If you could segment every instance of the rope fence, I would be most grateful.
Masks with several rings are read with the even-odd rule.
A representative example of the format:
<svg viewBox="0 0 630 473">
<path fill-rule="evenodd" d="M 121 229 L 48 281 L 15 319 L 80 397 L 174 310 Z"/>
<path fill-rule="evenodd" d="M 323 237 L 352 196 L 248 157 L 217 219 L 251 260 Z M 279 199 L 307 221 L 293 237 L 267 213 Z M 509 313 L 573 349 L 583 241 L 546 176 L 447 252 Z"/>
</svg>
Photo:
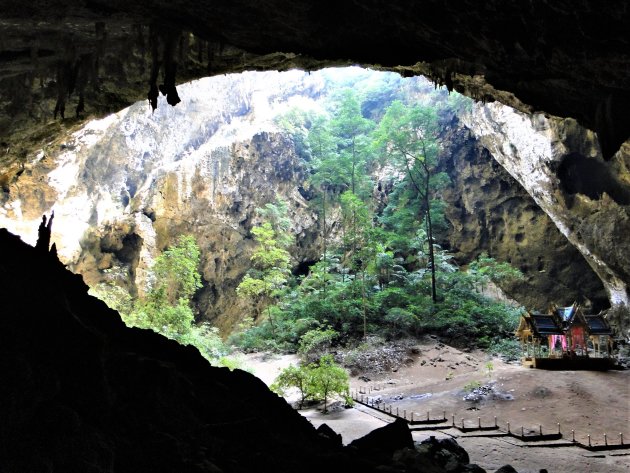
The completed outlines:
<svg viewBox="0 0 630 473">
<path fill-rule="evenodd" d="M 624 443 L 623 432 L 613 436 L 603 433 L 603 442 L 597 443 L 591 435 L 587 433 L 587 444 L 576 441 L 574 428 L 571 432 L 571 439 L 563 443 L 555 443 L 540 445 L 535 445 L 531 442 L 545 442 L 563 440 L 563 436 L 560 423 L 556 423 L 553 430 L 549 429 L 544 429 L 541 423 L 536 431 L 522 426 L 514 431 L 509 421 L 505 423 L 505 429 L 499 426 L 498 419 L 494 415 L 492 423 L 487 423 L 479 416 L 474 420 L 461 418 L 458 421 L 453 413 L 449 421 L 444 410 L 440 415 L 434 417 L 429 410 L 425 414 L 406 410 L 384 402 L 379 398 L 371 396 L 372 392 L 381 390 L 379 388 L 358 388 L 350 394 L 355 402 L 393 418 L 405 420 L 413 431 L 432 430 L 456 429 L 463 433 L 474 432 L 493 432 L 497 433 L 483 436 L 509 436 L 524 442 L 529 446 L 548 447 L 573 446 L 592 451 L 630 449 L 630 444 Z"/>
</svg>

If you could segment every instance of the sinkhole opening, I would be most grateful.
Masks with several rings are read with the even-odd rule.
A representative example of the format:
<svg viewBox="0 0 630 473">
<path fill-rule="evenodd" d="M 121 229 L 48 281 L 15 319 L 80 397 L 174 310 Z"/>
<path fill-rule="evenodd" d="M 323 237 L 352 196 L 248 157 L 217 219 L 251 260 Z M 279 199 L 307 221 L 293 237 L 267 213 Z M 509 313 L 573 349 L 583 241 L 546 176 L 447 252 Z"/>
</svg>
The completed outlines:
<svg viewBox="0 0 630 473">
<path fill-rule="evenodd" d="M 434 335 L 453 345 L 487 348 L 501 340 L 514 352 L 512 334 L 525 307 L 543 310 L 549 301 L 589 300 L 594 308 L 605 305 L 604 287 L 577 252 L 571 248 L 521 186 L 491 158 L 507 135 L 488 138 L 474 120 L 489 118 L 471 99 L 437 86 L 423 77 L 402 78 L 399 74 L 352 67 L 316 71 L 252 72 L 201 79 L 178 87 L 180 102 L 174 108 L 160 98 L 155 109 L 144 101 L 100 120 L 91 121 L 54 150 L 30 163 L 22 179 L 3 196 L 0 223 L 34 242 L 41 213 L 55 209 L 53 237 L 62 260 L 85 278 L 93 293 L 117 310 L 129 325 L 151 329 L 183 343 L 196 345 L 211 363 L 223 363 L 230 350 L 299 352 L 311 357 L 371 338 L 388 341 Z M 590 165 L 578 156 L 559 167 L 568 192 L 588 192 L 593 183 L 572 177 Z M 553 270 L 558 252 L 575 265 L 570 273 Z"/>
</svg>

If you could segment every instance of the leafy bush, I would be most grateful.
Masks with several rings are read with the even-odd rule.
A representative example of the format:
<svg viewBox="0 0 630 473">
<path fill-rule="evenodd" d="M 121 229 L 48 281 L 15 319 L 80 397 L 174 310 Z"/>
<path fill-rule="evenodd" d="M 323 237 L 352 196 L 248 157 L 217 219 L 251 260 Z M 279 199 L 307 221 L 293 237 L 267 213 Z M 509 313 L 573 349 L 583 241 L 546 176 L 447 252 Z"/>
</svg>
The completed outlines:
<svg viewBox="0 0 630 473">
<path fill-rule="evenodd" d="M 330 348 L 332 343 L 339 335 L 335 330 L 328 328 L 326 329 L 318 328 L 307 332 L 300 338 L 298 352 L 305 360 L 317 359 L 321 356 L 323 352 Z"/>
<path fill-rule="evenodd" d="M 490 346 L 488 352 L 493 355 L 502 357 L 505 361 L 515 361 L 519 359 L 522 355 L 522 348 L 519 341 L 513 338 L 505 339 L 499 339 L 493 342 Z"/>
<path fill-rule="evenodd" d="M 398 307 L 390 308 L 384 318 L 387 323 L 387 333 L 393 337 L 398 337 L 408 335 L 413 332 L 417 322 L 417 317 L 409 311 Z"/>
<path fill-rule="evenodd" d="M 281 395 L 285 395 L 288 389 L 295 388 L 300 392 L 299 408 L 303 406 L 307 400 L 324 401 L 324 412 L 327 412 L 327 403 L 331 396 L 338 395 L 343 396 L 347 404 L 351 404 L 352 400 L 349 395 L 349 377 L 346 371 L 335 363 L 332 355 L 325 355 L 320 358 L 318 363 L 312 363 L 302 366 L 296 366 L 292 365 L 282 370 L 269 389 Z"/>
<path fill-rule="evenodd" d="M 213 364 L 220 365 L 230 361 L 225 357 L 230 351 L 219 335 L 218 329 L 205 323 L 195 326 L 193 310 L 190 301 L 195 291 L 201 287 L 201 277 L 197 269 L 200 261 L 200 250 L 193 236 L 189 235 L 181 235 L 175 244 L 168 248 L 157 257 L 149 275 L 150 284 L 146 296 L 135 300 L 121 287 L 111 284 L 100 284 L 91 293 L 103 300 L 111 307 L 118 311 L 126 325 L 152 330 L 177 341 L 182 344 L 195 346 L 206 359 Z"/>
<path fill-rule="evenodd" d="M 467 392 L 470 392 L 482 386 L 482 384 L 480 381 L 474 380 L 464 385 L 463 390 Z"/>
</svg>

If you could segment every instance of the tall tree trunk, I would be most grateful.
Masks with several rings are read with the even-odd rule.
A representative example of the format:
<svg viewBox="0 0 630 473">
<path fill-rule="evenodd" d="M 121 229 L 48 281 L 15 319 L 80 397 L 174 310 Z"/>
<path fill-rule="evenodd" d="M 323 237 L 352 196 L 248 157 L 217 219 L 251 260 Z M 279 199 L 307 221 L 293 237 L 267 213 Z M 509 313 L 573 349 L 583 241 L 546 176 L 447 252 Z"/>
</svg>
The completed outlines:
<svg viewBox="0 0 630 473">
<path fill-rule="evenodd" d="M 424 196 L 426 211 L 427 231 L 427 235 L 429 247 L 429 256 L 431 268 L 432 290 L 432 301 L 437 303 L 436 276 L 435 256 L 434 252 L 433 237 L 431 214 L 430 193 L 430 184 L 431 170 L 427 164 L 426 157 L 427 156 L 425 142 L 422 143 L 423 153 L 425 158 L 422 162 L 425 176 L 424 183 Z"/>
<path fill-rule="evenodd" d="M 365 270 L 363 270 L 362 273 L 362 291 L 363 325 L 363 338 L 366 339 L 367 337 L 367 318 L 366 303 L 365 280 Z"/>
<path fill-rule="evenodd" d="M 323 249 L 324 271 L 323 283 L 324 285 L 324 299 L 327 295 L 327 274 L 328 270 L 327 251 L 327 242 L 326 219 L 326 188 L 323 186 L 322 199 L 323 229 Z"/>
<path fill-rule="evenodd" d="M 435 259 L 433 243 L 432 226 L 431 218 L 430 213 L 430 204 L 427 202 L 426 220 L 427 224 L 427 233 L 429 248 L 429 257 L 431 269 L 432 291 L 432 299 L 434 303 L 437 302 L 436 279 L 436 274 Z"/>
</svg>

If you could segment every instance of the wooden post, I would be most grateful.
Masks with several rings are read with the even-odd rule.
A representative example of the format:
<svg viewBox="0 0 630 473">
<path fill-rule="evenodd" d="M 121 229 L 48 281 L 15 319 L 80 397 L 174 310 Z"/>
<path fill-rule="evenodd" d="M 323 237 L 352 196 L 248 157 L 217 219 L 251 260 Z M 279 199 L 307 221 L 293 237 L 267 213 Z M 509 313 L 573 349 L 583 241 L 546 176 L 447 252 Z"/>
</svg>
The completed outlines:
<svg viewBox="0 0 630 473">
<path fill-rule="evenodd" d="M 543 435 L 542 430 L 542 425 L 539 425 L 539 429 L 540 435 L 541 436 Z"/>
<path fill-rule="evenodd" d="M 478 427 L 481 428 L 481 419 L 482 418 L 478 417 Z"/>
<path fill-rule="evenodd" d="M 461 418 L 462 428 L 463 430 L 464 426 L 464 418 Z"/>
<path fill-rule="evenodd" d="M 524 437 L 524 429 L 522 425 L 521 432 L 521 436 Z"/>
<path fill-rule="evenodd" d="M 446 420 L 446 411 L 443 411 L 443 419 Z"/>
<path fill-rule="evenodd" d="M 620 444 L 623 445 L 623 433 L 618 434 L 620 435 Z"/>
<path fill-rule="evenodd" d="M 572 442 L 575 442 L 575 432 L 572 428 L 571 433 L 572 431 Z"/>
<path fill-rule="evenodd" d="M 497 416 L 494 416 L 494 425 L 496 429 L 498 427 L 497 422 Z"/>
<path fill-rule="evenodd" d="M 560 423 L 557 423 L 558 429 L 558 434 L 561 434 L 561 428 Z"/>
<path fill-rule="evenodd" d="M 608 434 L 604 433 L 604 444 L 607 445 L 608 445 L 607 442 L 607 435 Z"/>
<path fill-rule="evenodd" d="M 590 434 L 587 435 L 588 439 L 588 445 L 590 448 L 591 444 L 591 438 Z"/>
<path fill-rule="evenodd" d="M 455 416 L 453 413 L 452 418 L 452 425 L 454 428 L 455 424 Z"/>
<path fill-rule="evenodd" d="M 427 413 L 427 422 L 430 418 L 430 414 L 428 410 Z"/>
<path fill-rule="evenodd" d="M 510 423 L 508 420 L 507 425 L 507 433 L 509 434 L 511 433 L 510 428 Z"/>
<path fill-rule="evenodd" d="M 410 415 L 411 421 L 412 422 L 413 422 L 414 416 L 414 412 L 412 411 Z"/>
</svg>

